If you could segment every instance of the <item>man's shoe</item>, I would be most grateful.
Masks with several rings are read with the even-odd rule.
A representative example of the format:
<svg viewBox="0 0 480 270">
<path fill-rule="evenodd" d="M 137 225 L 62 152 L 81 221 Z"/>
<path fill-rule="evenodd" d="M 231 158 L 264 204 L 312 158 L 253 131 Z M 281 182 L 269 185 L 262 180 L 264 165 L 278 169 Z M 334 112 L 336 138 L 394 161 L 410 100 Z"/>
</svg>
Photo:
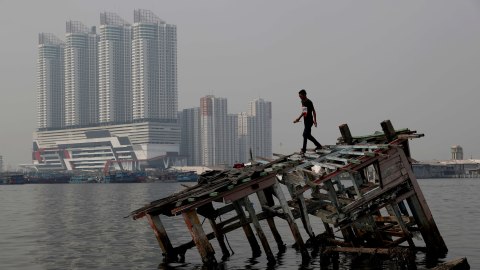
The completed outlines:
<svg viewBox="0 0 480 270">
<path fill-rule="evenodd" d="M 306 151 L 302 149 L 300 151 L 301 156 L 302 155 L 304 155 Z"/>
<path fill-rule="evenodd" d="M 323 146 L 319 146 L 315 148 L 314 151 L 318 151 L 324 148 L 323 147 Z"/>
</svg>

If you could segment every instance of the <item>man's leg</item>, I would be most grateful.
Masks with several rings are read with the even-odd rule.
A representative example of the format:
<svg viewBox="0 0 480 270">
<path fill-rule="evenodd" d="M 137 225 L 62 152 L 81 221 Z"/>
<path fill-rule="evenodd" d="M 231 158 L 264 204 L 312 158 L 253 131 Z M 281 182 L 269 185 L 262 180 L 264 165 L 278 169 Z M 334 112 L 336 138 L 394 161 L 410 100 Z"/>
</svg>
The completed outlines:
<svg viewBox="0 0 480 270">
<path fill-rule="evenodd" d="M 310 135 L 311 131 L 311 126 L 309 125 L 305 125 L 304 131 L 303 134 L 303 142 L 302 151 L 305 152 L 306 152 L 307 140 L 311 134 Z"/>
<path fill-rule="evenodd" d="M 306 138 L 313 142 L 314 144 L 317 148 L 321 148 L 322 146 L 311 134 L 311 128 L 313 124 L 312 122 L 312 125 L 309 125 L 308 133 Z"/>
</svg>

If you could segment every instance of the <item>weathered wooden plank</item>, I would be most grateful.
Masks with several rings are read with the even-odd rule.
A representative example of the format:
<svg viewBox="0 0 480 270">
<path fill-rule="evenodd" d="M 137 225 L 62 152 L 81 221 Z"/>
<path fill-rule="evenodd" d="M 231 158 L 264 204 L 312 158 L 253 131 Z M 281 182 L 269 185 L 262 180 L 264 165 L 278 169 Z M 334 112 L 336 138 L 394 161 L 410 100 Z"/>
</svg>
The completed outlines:
<svg viewBox="0 0 480 270">
<path fill-rule="evenodd" d="M 284 251 L 286 246 L 285 245 L 282 240 L 281 236 L 276 227 L 274 219 L 271 217 L 269 217 L 266 219 L 272 233 L 277 244 L 279 251 Z M 263 209 L 264 205 L 266 207 L 274 206 L 269 203 L 264 191 L 262 190 L 261 190 L 257 192 L 257 194 L 259 201 Z"/>
<path fill-rule="evenodd" d="M 441 264 L 433 268 L 430 269 L 432 270 L 469 270 L 470 268 L 470 266 L 467 260 L 467 258 L 463 257 L 465 258 L 457 258 L 447 262 Z"/>
<path fill-rule="evenodd" d="M 225 243 L 224 234 L 220 228 L 217 225 L 214 218 L 208 218 L 209 222 L 211 225 L 213 231 L 221 249 L 223 257 L 222 255 L 222 258 L 223 260 L 229 257 L 230 255 L 230 253 Z"/>
<path fill-rule="evenodd" d="M 399 153 L 410 181 L 415 191 L 415 195 L 408 198 L 407 201 L 414 217 L 421 232 L 426 245 L 433 251 L 441 255 L 447 253 L 448 249 L 442 237 L 434 220 L 425 198 L 418 184 L 415 176 L 411 168 L 411 165 L 403 151 L 399 148 Z"/>
<path fill-rule="evenodd" d="M 390 142 L 396 139 L 396 133 L 390 120 L 386 120 L 381 122 L 381 126 L 384 133 L 386 137 L 388 142 Z"/>
<path fill-rule="evenodd" d="M 353 144 L 353 138 L 351 134 L 350 130 L 347 124 L 343 124 L 339 126 L 340 131 L 344 142 L 349 145 Z"/>
<path fill-rule="evenodd" d="M 239 218 L 245 234 L 250 245 L 252 250 L 252 255 L 253 257 L 257 257 L 261 255 L 261 250 L 259 245 L 250 226 L 248 221 L 239 201 L 235 201 L 232 203 L 234 206 L 236 211 Z"/>
<path fill-rule="evenodd" d="M 242 201 L 249 214 L 250 219 L 252 222 L 257 233 L 257 235 L 261 242 L 264 250 L 267 256 L 267 260 L 271 263 L 276 263 L 276 261 L 269 244 L 268 241 L 258 220 L 254 209 L 248 197 L 244 197 Z"/>
<path fill-rule="evenodd" d="M 152 216 L 148 214 L 147 215 L 146 214 L 147 218 L 149 224 L 153 230 L 158 243 L 164 255 L 165 261 L 170 262 L 176 262 L 178 259 L 177 254 L 174 249 L 169 238 L 167 233 L 163 225 L 159 216 Z"/>
<path fill-rule="evenodd" d="M 303 261 L 304 260 L 308 260 L 311 258 L 310 257 L 307 250 L 297 225 L 294 220 L 293 216 L 288 205 L 282 190 L 277 180 L 276 182 L 273 186 L 274 193 L 276 197 L 277 197 L 284 212 L 291 231 L 295 240 L 297 245 L 301 252 Z"/>
<path fill-rule="evenodd" d="M 188 228 L 194 242 L 200 254 L 203 263 L 207 265 L 212 265 L 216 263 L 215 255 L 214 257 L 215 252 L 204 231 L 200 222 L 197 214 L 195 210 L 188 210 L 190 211 L 183 212 L 182 215 Z"/>
</svg>

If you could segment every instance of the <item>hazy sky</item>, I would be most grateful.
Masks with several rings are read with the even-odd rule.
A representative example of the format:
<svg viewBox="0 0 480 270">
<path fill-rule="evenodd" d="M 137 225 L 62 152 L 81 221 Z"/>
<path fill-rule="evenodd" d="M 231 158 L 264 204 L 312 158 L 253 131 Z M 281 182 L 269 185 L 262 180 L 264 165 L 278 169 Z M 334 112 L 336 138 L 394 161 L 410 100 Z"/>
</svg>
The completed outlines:
<svg viewBox="0 0 480 270">
<path fill-rule="evenodd" d="M 390 118 L 395 128 L 410 128 L 427 135 L 412 142 L 412 157 L 422 160 L 450 158 L 450 145 L 457 144 L 463 146 L 466 157 L 480 158 L 480 90 L 480 1 L 441 0 L 421 1 L 281 1 L 277 0 L 249 1 L 121 1 L 117 0 L 99 1 L 38 1 L 0 0 L 0 152 L 7 164 L 31 163 L 32 132 L 37 128 L 36 81 L 37 41 L 39 32 L 51 32 L 64 40 L 66 20 L 79 20 L 88 26 L 99 25 L 99 15 L 101 11 L 115 12 L 133 24 L 133 10 L 138 8 L 151 10 L 168 23 L 177 25 L 178 55 L 179 109 L 199 106 L 199 98 L 207 94 L 228 98 L 229 113 L 246 112 L 248 102 L 259 97 L 271 101 L 273 108 L 273 152 L 287 153 L 300 150 L 303 123 L 294 125 L 292 121 L 301 113 L 297 91 L 305 87 L 316 108 L 319 127 L 312 132 L 322 144 L 334 144 L 339 136 L 338 125 L 348 123 L 353 135 L 365 135 L 381 129 L 380 122 Z"/>
</svg>

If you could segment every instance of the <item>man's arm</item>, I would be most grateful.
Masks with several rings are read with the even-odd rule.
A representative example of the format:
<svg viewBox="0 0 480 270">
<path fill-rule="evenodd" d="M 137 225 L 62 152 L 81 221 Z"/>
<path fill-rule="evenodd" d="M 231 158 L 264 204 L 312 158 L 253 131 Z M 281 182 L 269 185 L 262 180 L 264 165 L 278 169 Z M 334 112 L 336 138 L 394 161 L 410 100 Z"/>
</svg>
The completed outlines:
<svg viewBox="0 0 480 270">
<path fill-rule="evenodd" d="M 299 117 L 294 120 L 293 123 L 295 123 L 299 122 L 302 117 L 304 116 L 303 113 L 304 112 L 302 112 Z"/>
</svg>

